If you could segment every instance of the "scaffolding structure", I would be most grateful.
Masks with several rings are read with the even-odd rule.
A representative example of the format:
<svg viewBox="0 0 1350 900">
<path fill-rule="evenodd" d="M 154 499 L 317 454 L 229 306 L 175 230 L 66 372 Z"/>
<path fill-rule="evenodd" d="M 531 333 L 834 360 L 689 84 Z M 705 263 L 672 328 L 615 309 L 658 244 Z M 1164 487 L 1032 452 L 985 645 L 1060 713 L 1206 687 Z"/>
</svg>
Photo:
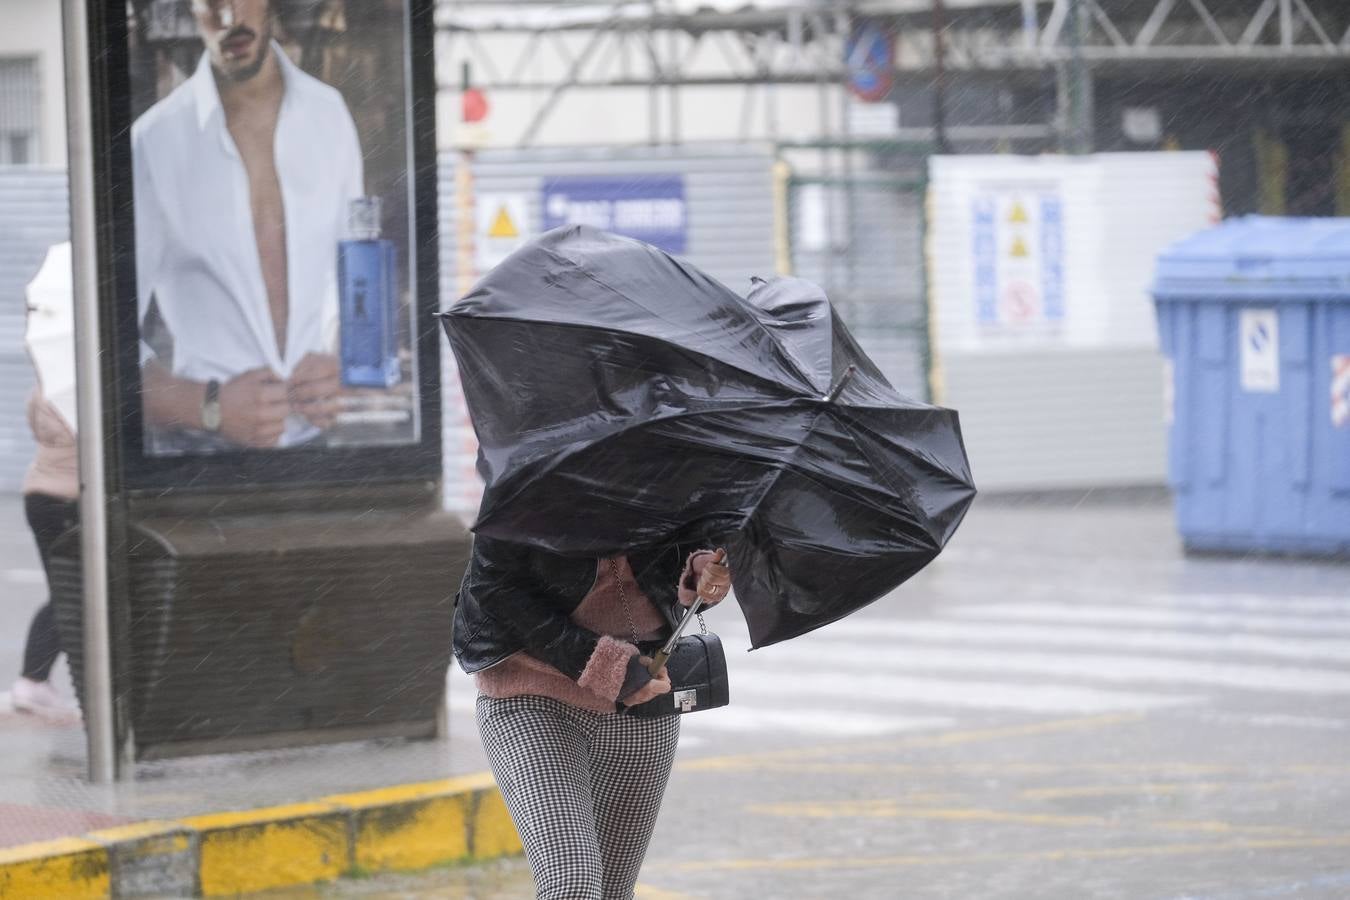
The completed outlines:
<svg viewBox="0 0 1350 900">
<path fill-rule="evenodd" d="M 522 147 L 533 143 L 559 100 L 571 92 L 620 88 L 647 88 L 652 135 L 673 142 L 680 140 L 681 88 L 715 86 L 739 87 L 744 114 L 765 103 L 776 85 L 841 85 L 846 82 L 848 37 L 860 18 L 887 24 L 894 35 L 896 74 L 940 78 L 946 73 L 1054 73 L 1060 82 L 1060 120 L 1052 126 L 1071 141 L 1091 113 L 1091 77 L 1100 72 L 1267 70 L 1272 73 L 1350 71 L 1350 5 L 1341 0 L 882 0 L 878 2 L 720 2 L 716 0 L 620 0 L 615 3 L 443 0 L 436 14 L 443 87 L 454 89 L 462 62 L 472 64 L 478 86 L 491 92 L 535 91 L 545 96 L 517 141 Z M 1043 133 L 1045 128 L 1024 126 L 1025 137 Z"/>
</svg>

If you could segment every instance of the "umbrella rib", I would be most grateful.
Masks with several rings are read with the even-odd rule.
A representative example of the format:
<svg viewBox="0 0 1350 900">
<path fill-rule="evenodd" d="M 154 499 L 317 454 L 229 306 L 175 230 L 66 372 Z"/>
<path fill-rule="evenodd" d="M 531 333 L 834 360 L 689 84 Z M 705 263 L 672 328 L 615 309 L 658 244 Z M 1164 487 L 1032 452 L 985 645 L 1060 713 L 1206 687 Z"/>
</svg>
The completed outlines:
<svg viewBox="0 0 1350 900">
<path fill-rule="evenodd" d="M 796 386 L 787 386 L 760 373 L 749 371 L 735 364 L 679 343 L 641 332 L 623 330 L 607 326 L 570 322 L 534 322 L 530 320 L 498 315 L 476 313 L 469 319 L 479 322 L 497 322 L 517 324 L 537 324 L 566 329 L 572 329 L 594 333 L 598 332 L 640 338 L 664 345 L 700 358 L 713 361 L 760 383 L 779 389 Z M 794 400 L 804 397 L 815 399 L 815 393 L 805 392 L 794 396 Z M 815 390 L 809 385 L 811 391 Z"/>
<path fill-rule="evenodd" d="M 936 528 L 933 519 L 923 507 L 916 496 L 912 485 L 905 483 L 898 485 L 890 482 L 890 487 L 898 493 L 903 492 L 909 507 L 921 521 L 921 525 L 933 541 L 935 549 L 940 551 L 941 547 L 940 529 Z M 852 423 L 839 419 L 840 424 L 854 436 L 855 444 L 863 455 L 867 456 L 866 446 L 855 436 L 857 431 L 873 433 L 864 426 L 855 427 Z M 911 450 L 911 456 L 918 464 L 930 469 L 936 468 L 925 455 Z M 938 469 L 944 476 L 955 477 L 949 472 Z M 873 464 L 879 475 L 885 470 Z"/>
<path fill-rule="evenodd" d="M 777 471 L 764 489 L 751 505 L 751 510 L 742 521 L 741 528 L 755 515 L 760 505 L 776 485 L 786 470 L 791 467 L 794 460 L 801 453 L 805 443 L 804 441 L 797 443 L 789 457 L 776 466 Z M 807 430 L 812 431 L 820 417 L 825 412 L 825 408 L 819 408 L 815 413 Z"/>
<path fill-rule="evenodd" d="M 952 478 L 962 483 L 966 482 L 959 473 L 946 468 L 928 453 L 919 448 L 904 444 L 904 448 L 918 464 L 922 465 L 932 472 Z M 854 420 L 853 416 L 845 416 L 840 419 L 841 423 L 851 430 L 866 433 L 879 443 L 894 443 L 891 439 L 865 424 Z M 941 407 L 930 407 L 931 410 L 941 410 Z"/>
<path fill-rule="evenodd" d="M 498 505 L 506 505 L 514 501 L 530 482 L 545 474 L 550 473 L 579 453 L 587 452 L 604 443 L 621 437 L 632 431 L 665 424 L 694 416 L 731 413 L 799 402 L 798 397 L 775 401 L 749 400 L 714 410 L 686 410 L 669 415 L 653 417 L 613 431 L 585 444 L 575 445 L 561 452 L 544 458 L 547 462 L 542 471 L 529 473 L 528 481 L 512 490 L 510 494 L 498 500 Z M 513 481 L 525 477 L 525 473 L 520 473 L 509 480 Z M 799 445 L 794 451 L 794 455 L 801 450 Z M 775 483 L 782 470 L 773 478 Z"/>
<path fill-rule="evenodd" d="M 550 248 L 543 248 L 546 253 L 568 264 L 581 275 L 615 295 L 671 324 L 679 326 L 679 323 L 665 317 L 640 304 L 629 295 L 603 280 L 571 258 L 562 255 Z M 791 370 L 810 390 L 815 391 L 815 386 L 808 374 L 801 371 L 793 360 L 784 353 L 781 357 L 788 362 Z M 778 342 L 775 335 L 756 316 L 750 316 L 751 321 L 778 347 Z M 714 279 L 708 278 L 740 304 L 745 304 L 744 300 L 724 285 Z M 681 271 L 688 274 L 684 266 L 672 258 Z"/>
</svg>

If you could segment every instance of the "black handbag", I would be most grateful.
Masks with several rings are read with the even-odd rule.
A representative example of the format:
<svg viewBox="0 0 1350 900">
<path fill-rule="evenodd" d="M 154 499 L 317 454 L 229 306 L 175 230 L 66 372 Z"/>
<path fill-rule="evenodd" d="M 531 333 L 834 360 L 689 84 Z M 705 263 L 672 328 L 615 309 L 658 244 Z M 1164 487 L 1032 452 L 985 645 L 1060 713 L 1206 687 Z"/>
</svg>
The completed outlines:
<svg viewBox="0 0 1350 900">
<path fill-rule="evenodd" d="M 653 717 L 674 714 L 683 714 L 726 706 L 729 702 L 728 673 L 725 654 L 720 639 L 713 632 L 681 636 L 666 663 L 666 668 L 672 684 L 672 690 L 640 705 L 624 708 L 624 714 L 639 717 Z"/>
<path fill-rule="evenodd" d="M 728 672 L 725 655 L 720 639 L 708 631 L 696 601 L 686 614 L 675 632 L 679 636 L 664 664 L 673 690 L 636 706 L 616 705 L 622 714 L 638 717 L 655 717 L 673 714 L 682 714 L 726 706 L 729 702 Z M 640 646 L 617 564 L 612 558 L 610 564 L 615 579 L 634 644 Z M 696 614 L 699 622 L 701 634 L 682 635 L 683 629 Z"/>
</svg>

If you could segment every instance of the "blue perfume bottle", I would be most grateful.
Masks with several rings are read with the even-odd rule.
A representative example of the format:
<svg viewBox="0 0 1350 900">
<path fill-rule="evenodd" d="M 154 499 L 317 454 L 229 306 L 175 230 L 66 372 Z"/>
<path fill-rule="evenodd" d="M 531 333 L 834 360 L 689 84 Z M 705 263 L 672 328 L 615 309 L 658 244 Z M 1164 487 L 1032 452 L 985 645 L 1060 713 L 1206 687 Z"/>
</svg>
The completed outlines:
<svg viewBox="0 0 1350 900">
<path fill-rule="evenodd" d="M 348 224 L 349 237 L 338 244 L 338 276 L 340 315 L 340 350 L 342 381 L 345 386 L 388 388 L 400 383 L 401 371 L 398 356 L 398 283 L 394 242 L 380 238 L 381 204 L 378 197 L 361 197 L 350 202 Z"/>
</svg>

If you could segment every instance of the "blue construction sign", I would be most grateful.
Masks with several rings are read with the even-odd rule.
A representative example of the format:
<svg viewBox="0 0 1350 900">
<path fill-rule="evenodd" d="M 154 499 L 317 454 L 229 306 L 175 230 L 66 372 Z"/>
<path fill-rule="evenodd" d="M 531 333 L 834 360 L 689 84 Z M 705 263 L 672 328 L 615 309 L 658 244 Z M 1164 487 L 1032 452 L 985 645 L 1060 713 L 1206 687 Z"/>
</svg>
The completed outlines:
<svg viewBox="0 0 1350 900">
<path fill-rule="evenodd" d="M 585 224 L 602 230 L 643 241 L 671 254 L 683 254 L 687 248 L 687 208 L 683 176 L 637 174 L 623 177 L 568 176 L 544 179 L 542 208 L 545 230 L 569 224 Z"/>
</svg>

